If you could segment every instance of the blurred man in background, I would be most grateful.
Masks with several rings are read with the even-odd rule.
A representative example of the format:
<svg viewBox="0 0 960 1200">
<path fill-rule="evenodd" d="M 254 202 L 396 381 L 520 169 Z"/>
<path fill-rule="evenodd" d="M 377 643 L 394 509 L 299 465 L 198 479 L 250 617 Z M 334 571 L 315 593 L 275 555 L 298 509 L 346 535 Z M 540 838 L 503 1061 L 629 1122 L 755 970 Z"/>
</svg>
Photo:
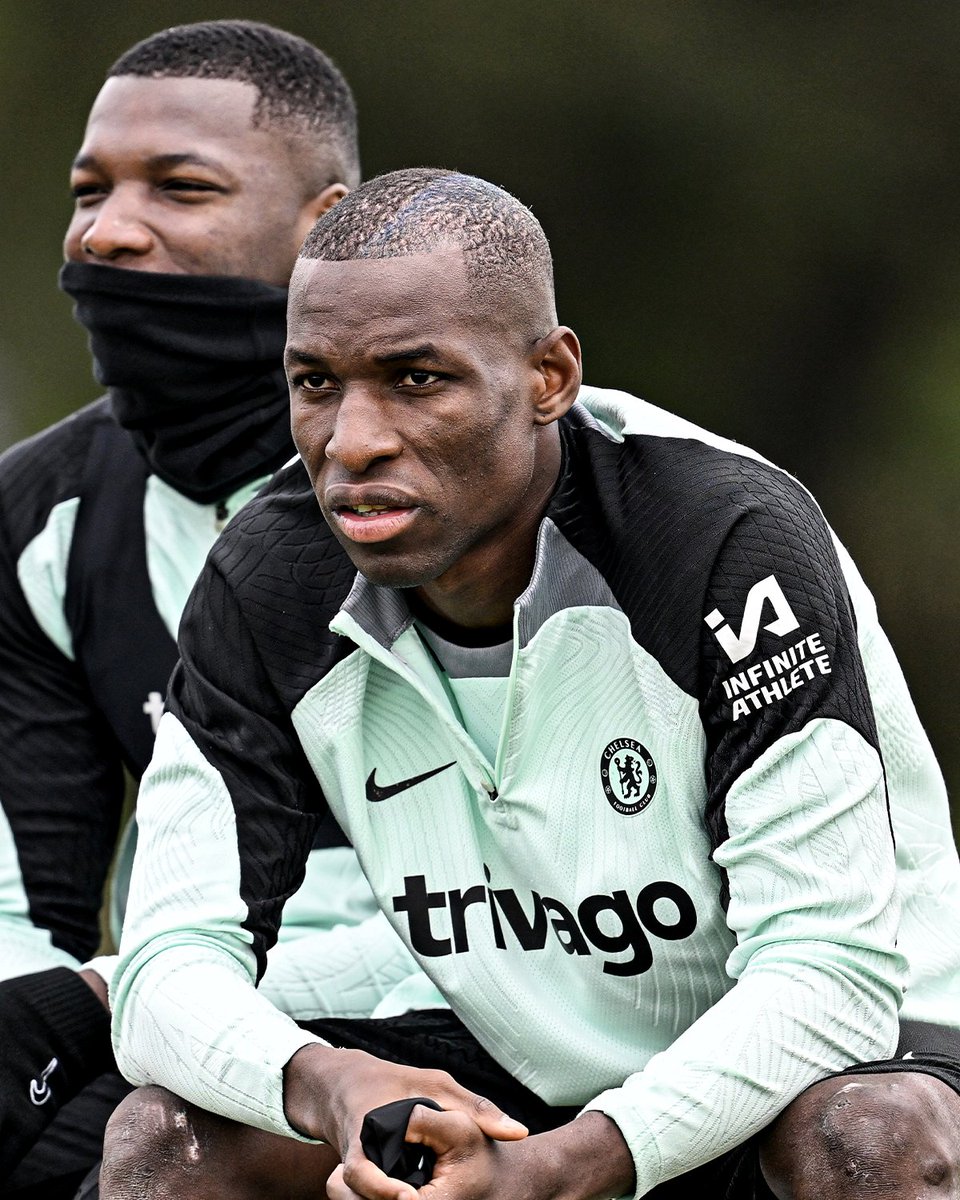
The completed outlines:
<svg viewBox="0 0 960 1200">
<path fill-rule="evenodd" d="M 355 107 L 348 84 L 326 55 L 299 37 L 248 21 L 215 21 L 168 29 L 134 46 L 114 64 L 95 103 L 70 177 L 76 209 L 67 231 L 61 284 L 87 331 L 105 398 L 6 453 L 0 461 L 0 747 L 0 1037 L 5 1045 L 0 1075 L 0 1191 L 10 1198 L 40 1187 L 45 1200 L 69 1194 L 98 1157 L 104 1121 L 126 1088 L 112 1062 L 106 1004 L 110 959 L 83 966 L 101 943 L 98 916 L 121 819 L 125 770 L 138 779 L 149 759 L 170 673 L 180 609 L 218 531 L 294 451 L 282 361 L 287 281 L 303 235 L 359 178 Z M 322 959 L 338 969 L 338 996 L 314 994 L 315 970 L 303 971 L 306 941 L 293 960 L 278 952 L 268 989 L 282 1008 L 367 1013 L 390 985 L 413 968 L 403 948 L 379 917 L 345 938 L 331 932 Z M 358 925 L 376 910 L 346 839 L 331 821 L 313 838 L 308 878 L 284 927 L 289 934 Z M 121 893 L 135 840 L 128 835 L 117 870 Z M 23 1162 L 21 1158 L 62 1106 L 82 1089 Z"/>
</svg>

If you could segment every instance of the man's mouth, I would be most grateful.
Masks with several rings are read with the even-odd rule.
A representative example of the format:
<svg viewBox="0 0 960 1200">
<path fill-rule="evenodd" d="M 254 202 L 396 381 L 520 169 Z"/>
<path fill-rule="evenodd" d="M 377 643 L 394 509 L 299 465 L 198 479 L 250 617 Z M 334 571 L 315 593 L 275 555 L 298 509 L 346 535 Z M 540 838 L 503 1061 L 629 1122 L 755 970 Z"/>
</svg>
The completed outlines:
<svg viewBox="0 0 960 1200">
<path fill-rule="evenodd" d="M 388 506 L 384 505 L 356 505 L 346 507 L 337 511 L 349 511 L 363 517 L 374 515 L 389 511 L 400 511 L 402 510 L 392 509 Z"/>
<path fill-rule="evenodd" d="M 405 531 L 415 519 L 417 510 L 414 506 L 358 504 L 336 506 L 333 515 L 340 532 L 351 541 L 367 543 L 385 541 Z"/>
</svg>

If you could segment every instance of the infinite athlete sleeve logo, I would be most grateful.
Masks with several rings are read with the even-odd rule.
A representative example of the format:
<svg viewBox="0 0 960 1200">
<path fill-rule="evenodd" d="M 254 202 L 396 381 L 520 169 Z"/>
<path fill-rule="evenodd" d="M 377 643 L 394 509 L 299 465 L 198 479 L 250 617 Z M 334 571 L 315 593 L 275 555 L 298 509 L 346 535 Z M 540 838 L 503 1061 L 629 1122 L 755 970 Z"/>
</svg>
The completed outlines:
<svg viewBox="0 0 960 1200">
<path fill-rule="evenodd" d="M 829 675 L 832 670 L 830 658 L 819 633 L 811 633 L 793 642 L 783 651 L 748 667 L 722 681 L 723 696 L 731 702 L 733 720 L 776 703 L 819 676 Z M 755 651 L 761 628 L 781 638 L 799 629 L 800 625 L 775 576 L 771 574 L 753 585 L 747 595 L 740 631 L 736 635 L 719 609 L 714 609 L 703 619 L 732 663 L 737 663 Z M 774 619 L 762 625 L 764 610 L 768 603 L 773 607 Z"/>
</svg>

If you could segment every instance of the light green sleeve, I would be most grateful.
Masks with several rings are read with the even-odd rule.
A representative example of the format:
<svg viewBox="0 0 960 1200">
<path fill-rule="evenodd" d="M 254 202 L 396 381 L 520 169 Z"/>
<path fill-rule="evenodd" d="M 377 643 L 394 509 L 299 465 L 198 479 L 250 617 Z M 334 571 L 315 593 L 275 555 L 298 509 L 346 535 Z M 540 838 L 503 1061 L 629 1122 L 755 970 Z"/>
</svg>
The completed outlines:
<svg viewBox="0 0 960 1200">
<path fill-rule="evenodd" d="M 634 1157 L 638 1196 L 747 1140 L 811 1082 L 847 1065 L 889 1056 L 896 1045 L 904 963 L 895 948 L 898 920 L 893 853 L 879 756 L 862 738 L 842 722 L 820 719 L 773 745 L 730 790 L 726 810 L 729 838 L 715 853 L 716 862 L 727 872 L 731 894 L 727 920 L 739 939 L 727 965 L 737 984 L 642 1071 L 591 1101 L 585 1110 L 600 1110 L 616 1121 Z"/>
<path fill-rule="evenodd" d="M 298 1049 L 321 1040 L 301 1029 L 255 988 L 256 962 L 250 936 L 243 927 L 247 909 L 240 895 L 240 870 L 235 813 L 226 785 L 172 714 L 160 720 L 154 758 L 143 780 L 138 805 L 139 838 L 117 968 L 110 983 L 114 1049 L 121 1072 L 134 1084 L 159 1083 L 201 1107 L 240 1122 L 291 1137 L 301 1137 L 287 1123 L 283 1107 L 283 1068 Z"/>
<path fill-rule="evenodd" d="M 300 1020 L 334 1017 L 362 1018 L 371 1016 L 375 1008 L 403 981 L 420 969 L 384 916 L 380 913 L 358 925 L 342 925 L 277 944 L 267 955 L 267 968 L 258 990 L 282 1011 Z"/>
</svg>

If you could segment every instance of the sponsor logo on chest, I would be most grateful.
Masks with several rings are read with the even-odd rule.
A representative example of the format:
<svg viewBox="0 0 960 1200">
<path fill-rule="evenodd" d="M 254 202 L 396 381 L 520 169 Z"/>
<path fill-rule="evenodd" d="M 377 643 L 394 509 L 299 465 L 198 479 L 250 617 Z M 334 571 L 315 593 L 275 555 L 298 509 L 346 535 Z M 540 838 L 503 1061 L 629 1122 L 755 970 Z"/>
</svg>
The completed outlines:
<svg viewBox="0 0 960 1200">
<path fill-rule="evenodd" d="M 392 897 L 394 911 L 407 917 L 410 944 L 417 953 L 433 958 L 471 952 L 471 939 L 501 950 L 516 946 L 525 952 L 541 951 L 555 939 L 568 955 L 590 956 L 595 952 L 612 956 L 628 955 L 625 959 L 608 958 L 601 968 L 606 975 L 633 976 L 647 972 L 654 964 L 650 938 L 671 941 L 688 938 L 698 926 L 695 904 L 685 889 L 673 881 L 661 880 L 648 884 L 635 894 L 620 889 L 604 894 L 589 895 L 577 903 L 568 904 L 533 890 L 522 894 L 513 888 L 490 887 L 490 870 L 484 867 L 487 882 L 445 891 L 432 889 L 423 874 L 405 876 L 403 893 Z"/>
</svg>

